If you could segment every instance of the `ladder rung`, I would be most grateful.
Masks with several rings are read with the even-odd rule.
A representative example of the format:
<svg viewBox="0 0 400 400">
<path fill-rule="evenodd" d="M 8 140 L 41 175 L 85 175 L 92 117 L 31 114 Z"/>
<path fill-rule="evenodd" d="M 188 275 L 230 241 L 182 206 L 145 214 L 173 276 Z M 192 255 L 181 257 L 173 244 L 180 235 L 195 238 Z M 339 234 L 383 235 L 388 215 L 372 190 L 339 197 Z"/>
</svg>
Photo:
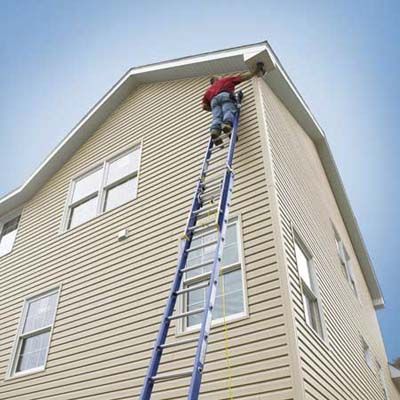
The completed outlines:
<svg viewBox="0 0 400 400">
<path fill-rule="evenodd" d="M 198 246 L 192 247 L 186 250 L 186 252 L 190 252 L 195 251 L 202 248 L 211 246 L 217 244 L 217 240 L 209 242 L 208 242 L 204 244 Z"/>
<path fill-rule="evenodd" d="M 226 154 L 222 154 L 222 157 L 221 155 L 214 158 L 210 158 L 208 164 L 209 164 L 223 160 L 224 160 L 228 157 L 227 156 Z"/>
<path fill-rule="evenodd" d="M 220 166 L 213 168 L 210 169 L 204 172 L 207 174 L 211 174 L 213 173 L 222 171 L 227 169 L 227 165 L 225 163 L 223 166 Z"/>
<path fill-rule="evenodd" d="M 200 196 L 200 201 L 201 199 L 202 204 L 210 202 L 215 201 L 218 199 L 219 199 L 219 192 L 215 192 L 215 194 L 211 195 L 212 194 L 203 195 L 205 196 Z"/>
<path fill-rule="evenodd" d="M 197 226 L 192 226 L 187 229 L 195 234 L 199 234 L 199 232 L 206 232 L 208 231 L 213 232 L 214 229 L 218 228 L 218 224 L 214 222 L 210 223 Z"/>
<path fill-rule="evenodd" d="M 201 308 L 186 312 L 179 314 L 173 315 L 169 317 L 168 316 L 169 320 L 172 320 L 181 318 L 193 315 L 202 313 L 205 309 L 203 306 L 203 308 Z"/>
<path fill-rule="evenodd" d="M 204 185 L 205 190 L 209 190 L 209 188 L 215 186 L 215 184 L 222 184 L 222 181 L 223 177 L 221 176 L 214 178 L 208 182 L 203 182 L 203 187 Z"/>
<path fill-rule="evenodd" d="M 210 272 L 206 272 L 198 275 L 198 276 L 196 277 L 201 276 L 201 279 L 206 279 L 210 277 L 211 277 L 211 272 L 209 271 Z M 183 283 L 184 285 L 188 284 L 187 281 L 184 281 Z M 189 283 L 190 285 L 190 282 Z"/>
<path fill-rule="evenodd" d="M 198 341 L 198 338 L 196 337 L 194 338 L 193 338 L 177 341 L 161 345 L 160 347 L 164 349 L 186 344 L 196 342 Z"/>
<path fill-rule="evenodd" d="M 215 146 L 211 148 L 211 152 L 213 152 L 213 153 L 219 150 L 221 150 L 225 148 L 226 146 L 226 144 L 224 143 L 221 145 Z"/>
<path fill-rule="evenodd" d="M 215 205 L 211 205 L 213 206 L 203 207 L 195 211 L 194 212 L 195 215 L 201 214 L 201 213 L 210 211 L 211 210 L 219 208 Z"/>
<path fill-rule="evenodd" d="M 212 193 L 214 193 L 219 194 L 221 190 L 222 189 L 218 186 L 216 186 L 212 189 L 206 189 L 200 196 L 201 199 L 204 196 L 208 195 L 208 196 Z"/>
<path fill-rule="evenodd" d="M 203 283 L 198 285 L 193 285 L 187 288 L 179 290 L 175 293 L 178 295 L 188 293 L 188 292 L 204 288 L 209 286 L 209 282 L 207 281 Z"/>
<path fill-rule="evenodd" d="M 212 264 L 214 260 L 213 259 L 206 262 L 194 265 L 190 267 L 185 268 L 180 271 L 184 272 L 188 272 L 205 266 Z"/>
<path fill-rule="evenodd" d="M 154 381 L 165 380 L 179 379 L 177 378 L 187 377 L 191 376 L 193 371 L 191 370 L 187 370 L 185 371 L 159 374 L 150 378 Z"/>
</svg>

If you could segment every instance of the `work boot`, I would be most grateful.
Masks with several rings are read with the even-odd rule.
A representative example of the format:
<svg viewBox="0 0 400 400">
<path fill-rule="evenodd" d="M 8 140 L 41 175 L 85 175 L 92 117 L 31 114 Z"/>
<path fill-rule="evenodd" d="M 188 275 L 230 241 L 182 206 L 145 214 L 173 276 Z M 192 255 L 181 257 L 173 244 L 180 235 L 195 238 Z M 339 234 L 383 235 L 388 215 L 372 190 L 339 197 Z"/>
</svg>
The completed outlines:
<svg viewBox="0 0 400 400">
<path fill-rule="evenodd" d="M 210 130 L 211 137 L 215 145 L 219 145 L 223 143 L 224 142 L 220 139 L 221 131 L 221 130 L 213 128 L 213 129 Z"/>
<path fill-rule="evenodd" d="M 229 122 L 227 122 L 222 124 L 222 131 L 227 134 L 231 132 L 232 128 L 232 124 Z"/>
</svg>

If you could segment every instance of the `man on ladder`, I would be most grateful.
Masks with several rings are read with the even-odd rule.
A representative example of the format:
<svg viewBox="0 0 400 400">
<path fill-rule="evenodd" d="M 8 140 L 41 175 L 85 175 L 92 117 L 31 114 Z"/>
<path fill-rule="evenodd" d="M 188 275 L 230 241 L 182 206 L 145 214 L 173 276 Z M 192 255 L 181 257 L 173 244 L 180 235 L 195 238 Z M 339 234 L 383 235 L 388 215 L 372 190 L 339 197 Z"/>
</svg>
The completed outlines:
<svg viewBox="0 0 400 400">
<path fill-rule="evenodd" d="M 222 144 L 222 140 L 219 138 L 221 134 L 221 130 L 227 134 L 231 132 L 233 124 L 234 115 L 236 111 L 236 101 L 234 95 L 235 86 L 240 83 L 250 79 L 254 76 L 260 76 L 264 75 L 265 71 L 262 63 L 258 63 L 255 72 L 247 72 L 237 75 L 220 78 L 213 76 L 210 80 L 210 86 L 205 93 L 202 100 L 203 110 L 212 112 L 212 123 L 210 129 L 211 136 L 216 145 Z"/>
</svg>

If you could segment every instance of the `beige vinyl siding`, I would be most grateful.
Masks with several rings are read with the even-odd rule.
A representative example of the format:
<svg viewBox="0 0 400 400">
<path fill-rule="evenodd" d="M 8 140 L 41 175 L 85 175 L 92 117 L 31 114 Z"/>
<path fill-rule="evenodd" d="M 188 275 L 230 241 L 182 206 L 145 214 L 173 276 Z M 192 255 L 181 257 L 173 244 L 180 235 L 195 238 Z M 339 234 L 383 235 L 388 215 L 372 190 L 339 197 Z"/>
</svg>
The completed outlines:
<svg viewBox="0 0 400 400">
<path fill-rule="evenodd" d="M 271 148 L 285 254 L 290 283 L 290 293 L 296 324 L 296 330 L 307 399 L 325 400 L 382 400 L 383 396 L 377 374 L 369 369 L 364 359 L 360 334 L 369 344 L 374 356 L 384 368 L 386 380 L 391 392 L 391 399 L 400 399 L 389 379 L 386 356 L 376 316 L 369 293 L 341 216 L 313 142 L 267 85 L 261 82 L 262 102 L 264 106 L 269 142 Z M 294 228 L 311 253 L 319 285 L 327 334 L 326 340 L 322 340 L 305 322 L 299 280 L 294 251 L 293 230 Z M 360 300 L 357 299 L 342 272 L 336 250 L 335 238 L 332 222 L 343 240 L 352 262 L 358 292 Z"/>
<path fill-rule="evenodd" d="M 108 400 L 137 399 L 141 388 L 175 269 L 179 236 L 183 230 L 205 149 L 210 115 L 200 110 L 201 95 L 207 84 L 207 79 L 200 78 L 140 85 L 73 156 L 24 207 L 15 247 L 12 253 L 0 260 L 0 378 L 0 399 L 37 400 L 53 399 L 62 400 L 85 399 Z M 236 176 L 231 214 L 240 218 L 243 238 L 245 280 L 249 317 L 229 323 L 229 330 L 234 391 L 236 399 L 293 400 L 292 373 L 288 353 L 287 332 L 270 211 L 270 202 L 264 173 L 258 125 L 251 85 L 247 82 L 238 144 L 234 165 Z M 112 154 L 134 144 L 141 144 L 142 151 L 137 199 L 66 232 L 61 232 L 61 223 L 71 179 Z M 63 285 L 45 372 L 4 381 L 24 297 L 60 283 Z M 225 360 L 223 326 L 213 328 L 202 389 L 201 399 L 227 399 L 227 365 Z M 184 399 L 186 391 L 181 380 L 156 385 L 155 399 Z M 166 371 L 191 366 L 193 347 L 187 346 L 187 350 L 166 357 L 169 362 Z M 117 233 L 125 227 L 129 230 L 129 238 L 118 242 Z M 171 328 L 170 336 L 176 335 L 176 330 Z"/>
</svg>

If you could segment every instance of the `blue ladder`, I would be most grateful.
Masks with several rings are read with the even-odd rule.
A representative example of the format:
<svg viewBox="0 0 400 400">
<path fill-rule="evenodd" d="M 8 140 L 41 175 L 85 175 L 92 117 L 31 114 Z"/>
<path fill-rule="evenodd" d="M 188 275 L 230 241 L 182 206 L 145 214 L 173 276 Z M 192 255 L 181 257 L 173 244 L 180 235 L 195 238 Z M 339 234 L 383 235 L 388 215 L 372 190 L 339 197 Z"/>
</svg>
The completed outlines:
<svg viewBox="0 0 400 400">
<path fill-rule="evenodd" d="M 214 154 L 223 152 L 226 147 L 226 143 L 215 144 L 211 138 L 208 143 L 206 154 L 202 166 L 200 179 L 197 184 L 195 193 L 185 230 L 182 238 L 178 263 L 171 291 L 168 300 L 155 344 L 151 360 L 139 400 L 150 400 L 155 383 L 192 376 L 187 400 L 198 400 L 212 320 L 212 314 L 215 303 L 224 243 L 226 233 L 229 211 L 234 179 L 232 165 L 236 142 L 240 114 L 241 102 L 243 95 L 241 91 L 236 94 L 237 108 L 228 147 L 227 155 L 217 156 L 217 162 L 227 160 L 221 167 L 212 167 L 212 163 Z M 160 364 L 164 349 L 178 346 L 197 341 L 197 347 L 193 367 L 189 370 L 157 374 Z M 196 314 L 202 316 L 199 337 L 194 339 L 186 339 L 165 344 L 170 325 L 172 320 L 180 320 Z M 178 296 L 206 287 L 208 288 L 206 294 L 204 307 L 173 315 Z M 207 262 L 188 267 L 187 262 L 189 253 L 215 243 L 215 251 L 213 259 Z M 207 282 L 183 288 L 184 276 L 187 272 L 202 268 L 207 265 L 212 266 Z M 202 246 L 191 247 L 192 238 L 201 233 L 214 233 L 218 234 L 215 241 Z M 224 173 L 209 181 L 207 177 L 221 172 Z M 206 222 L 210 216 L 215 216 L 215 220 Z M 219 203 L 215 204 L 214 199 L 219 197 Z M 227 137 L 224 133 L 220 138 Z"/>
</svg>

